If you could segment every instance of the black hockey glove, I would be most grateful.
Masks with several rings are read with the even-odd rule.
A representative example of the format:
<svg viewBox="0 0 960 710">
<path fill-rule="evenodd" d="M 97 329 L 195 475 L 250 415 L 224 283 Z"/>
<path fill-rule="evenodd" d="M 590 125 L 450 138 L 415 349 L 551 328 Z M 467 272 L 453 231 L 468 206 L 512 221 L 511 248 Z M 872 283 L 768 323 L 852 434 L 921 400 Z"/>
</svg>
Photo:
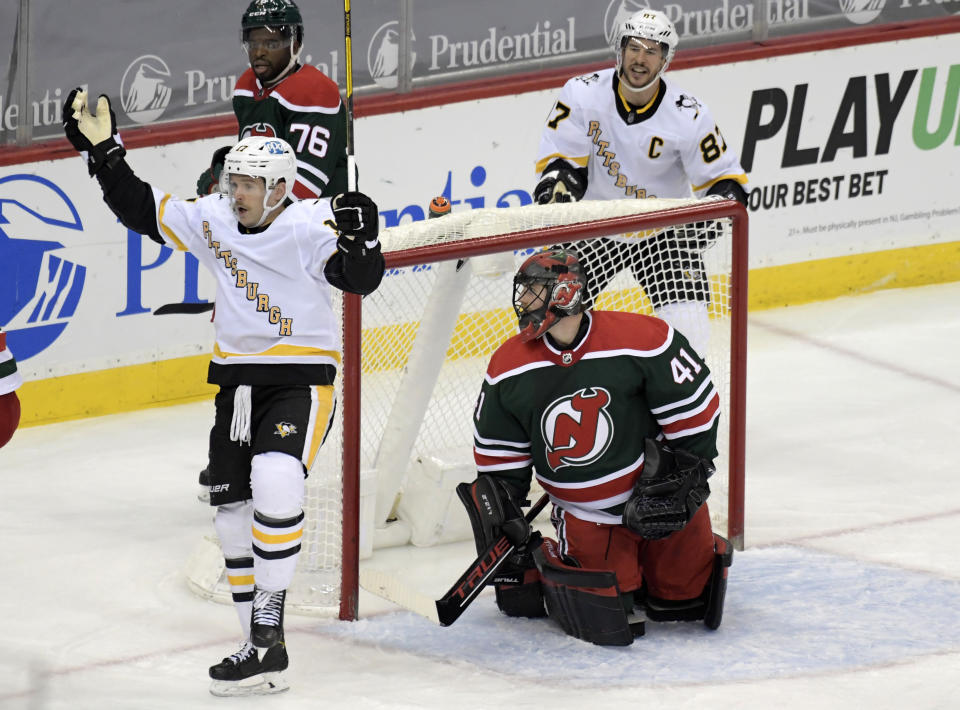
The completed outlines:
<svg viewBox="0 0 960 710">
<path fill-rule="evenodd" d="M 624 509 L 623 522 L 626 527 L 650 540 L 662 539 L 685 526 L 708 497 L 710 492 L 707 479 L 716 471 L 712 463 L 684 450 L 674 449 L 663 443 L 646 439 L 644 468 Z"/>
<path fill-rule="evenodd" d="M 746 207 L 748 202 L 748 196 L 741 184 L 731 179 L 725 179 L 717 182 L 709 188 L 705 197 L 707 198 L 736 200 Z"/>
<path fill-rule="evenodd" d="M 232 148 L 232 146 L 225 146 L 216 150 L 211 161 L 210 167 L 203 172 L 197 181 L 197 192 L 198 196 L 203 196 L 219 192 L 219 182 L 226 156 Z"/>
<path fill-rule="evenodd" d="M 538 204 L 543 204 L 579 201 L 585 193 L 587 186 L 586 170 L 571 169 L 565 161 L 558 159 L 548 165 L 534 191 L 533 195 L 534 201 Z"/>
<path fill-rule="evenodd" d="M 369 242 L 377 239 L 379 231 L 379 217 L 377 205 L 365 194 L 358 192 L 347 192 L 336 195 L 331 201 L 331 206 L 335 218 L 338 231 L 343 235 L 349 238 L 359 237 L 363 241 Z"/>
<path fill-rule="evenodd" d="M 366 241 L 357 240 L 345 235 L 340 235 L 337 240 L 337 249 L 341 252 L 352 259 L 359 260 L 368 260 L 376 258 L 381 252 L 381 246 L 379 241 L 374 241 L 373 246 L 369 246 Z"/>
<path fill-rule="evenodd" d="M 67 138 L 78 152 L 85 153 L 90 176 L 94 176 L 105 166 L 111 168 L 122 159 L 127 151 L 117 142 L 116 118 L 107 95 L 99 95 L 96 116 L 90 113 L 87 104 L 87 92 L 80 87 L 71 91 L 64 104 L 62 115 L 64 130 Z"/>
</svg>

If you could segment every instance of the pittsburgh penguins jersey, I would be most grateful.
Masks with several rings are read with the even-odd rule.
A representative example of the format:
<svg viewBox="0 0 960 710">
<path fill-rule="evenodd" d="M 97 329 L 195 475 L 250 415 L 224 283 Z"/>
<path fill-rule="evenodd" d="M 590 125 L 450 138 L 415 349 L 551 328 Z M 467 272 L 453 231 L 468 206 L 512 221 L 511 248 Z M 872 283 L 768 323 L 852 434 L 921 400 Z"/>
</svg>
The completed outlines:
<svg viewBox="0 0 960 710">
<path fill-rule="evenodd" d="M 655 97 L 647 106 L 637 107 L 627 103 L 614 67 L 596 73 L 574 77 L 565 83 L 541 134 L 536 166 L 538 177 L 557 157 L 588 171 L 586 192 L 583 199 L 668 198 L 702 197 L 711 186 L 726 178 L 744 184 L 748 181 L 735 151 L 729 146 L 706 105 L 688 92 L 662 79 Z"/>
<path fill-rule="evenodd" d="M 22 383 L 22 379 L 17 367 L 16 362 L 12 353 L 6 346 L 6 334 L 0 329 L 0 396 L 14 391 L 19 388 Z"/>
<path fill-rule="evenodd" d="M 151 187 L 156 208 L 156 223 L 165 242 L 181 250 L 189 250 L 216 279 L 216 337 L 208 380 L 218 385 L 331 384 L 340 358 L 340 335 L 332 304 L 331 287 L 324 274 L 324 266 L 336 250 L 337 235 L 331 227 L 335 222 L 328 200 L 299 201 L 288 206 L 262 232 L 242 234 L 227 197 L 217 194 L 185 202 Z"/>
<path fill-rule="evenodd" d="M 684 337 L 664 321 L 648 316 L 622 312 L 590 311 L 585 335 L 569 350 L 559 350 L 546 336 L 524 343 L 517 335 L 505 342 L 491 358 L 474 412 L 475 435 L 474 454 L 478 472 L 505 479 L 525 494 L 534 474 L 553 502 L 580 519 L 607 524 L 621 524 L 623 507 L 644 464 L 644 438 L 665 437 L 668 442 L 706 459 L 715 459 L 720 400 L 707 367 Z"/>
<path fill-rule="evenodd" d="M 240 77 L 234 89 L 232 104 L 238 121 L 240 139 L 253 135 L 279 136 L 293 146 L 298 162 L 298 174 L 293 195 L 300 200 L 320 196 L 331 197 L 347 189 L 346 110 L 335 82 L 311 65 L 304 65 L 271 87 L 264 88 L 249 67 Z"/>
</svg>

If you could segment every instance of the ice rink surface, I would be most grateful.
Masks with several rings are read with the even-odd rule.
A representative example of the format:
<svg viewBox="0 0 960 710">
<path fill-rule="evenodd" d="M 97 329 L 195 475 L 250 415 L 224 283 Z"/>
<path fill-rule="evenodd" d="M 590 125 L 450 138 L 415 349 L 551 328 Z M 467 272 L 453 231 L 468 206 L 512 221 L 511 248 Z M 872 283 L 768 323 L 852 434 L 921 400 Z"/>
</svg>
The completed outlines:
<svg viewBox="0 0 960 710">
<path fill-rule="evenodd" d="M 350 623 L 287 615 L 290 692 L 265 698 L 214 698 L 208 694 L 207 667 L 236 649 L 236 617 L 231 608 L 202 600 L 186 590 L 182 568 L 198 539 L 211 531 L 211 511 L 196 502 L 196 473 L 205 461 L 212 401 L 20 430 L 0 455 L 0 611 L 4 641 L 0 646 L 0 706 L 3 710 L 257 708 L 564 708 L 613 707 L 767 710 L 875 708 L 957 709 L 960 674 L 960 459 L 953 445 L 960 440 L 960 283 L 887 291 L 750 315 L 748 367 L 746 549 L 733 559 L 723 626 L 711 634 L 700 624 L 647 624 L 647 635 L 626 648 L 600 648 L 566 637 L 548 620 L 510 620 L 497 614 L 491 597 L 481 597 L 454 626 L 444 629 L 372 597 L 361 596 L 361 621 Z M 423 580 L 424 591 L 438 596 L 473 557 L 469 543 L 434 551 Z"/>
</svg>

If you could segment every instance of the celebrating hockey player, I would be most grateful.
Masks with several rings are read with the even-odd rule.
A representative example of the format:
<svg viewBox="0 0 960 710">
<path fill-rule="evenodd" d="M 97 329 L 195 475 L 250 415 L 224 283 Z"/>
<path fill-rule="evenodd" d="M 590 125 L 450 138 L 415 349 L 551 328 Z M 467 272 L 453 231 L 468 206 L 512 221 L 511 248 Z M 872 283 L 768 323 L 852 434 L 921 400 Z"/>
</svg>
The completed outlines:
<svg viewBox="0 0 960 710">
<path fill-rule="evenodd" d="M 640 314 L 586 310 L 587 277 L 575 253 L 553 248 L 528 257 L 514 278 L 514 304 L 521 332 L 504 342 L 491 358 L 474 413 L 477 480 L 458 489 L 473 524 L 478 551 L 505 534 L 521 553 L 497 571 L 496 600 L 503 613 L 516 616 L 543 616 L 543 606 L 568 634 L 599 644 L 626 645 L 634 639 L 628 616 L 636 607 L 652 620 L 702 620 L 712 630 L 720 625 L 732 547 L 712 531 L 706 502 L 716 449 L 719 401 L 708 367 L 680 333 L 663 320 Z M 534 477 L 550 496 L 557 541 L 546 539 L 540 548 L 520 510 Z"/>
<path fill-rule="evenodd" d="M 241 138 L 254 135 L 281 137 L 294 147 L 297 163 L 297 180 L 292 193 L 294 200 L 321 196 L 330 197 L 347 190 L 346 108 L 341 99 L 336 83 L 312 65 L 301 65 L 300 59 L 303 46 L 304 28 L 300 11 L 294 0 L 252 0 L 241 17 L 241 42 L 250 65 L 237 81 L 232 100 Z M 217 190 L 224 157 L 231 147 L 225 146 L 215 151 L 210 167 L 201 174 L 197 184 L 198 195 L 205 195 Z"/>
<path fill-rule="evenodd" d="M 278 673 L 289 665 L 283 630 L 284 597 L 295 570 L 304 524 L 304 478 L 328 431 L 335 407 L 334 380 L 340 359 L 339 332 L 331 302 L 331 287 L 363 295 L 377 289 L 385 269 L 378 239 L 379 219 L 375 203 L 359 192 L 347 192 L 329 200 L 292 201 L 289 196 L 297 175 L 297 161 L 292 147 L 280 138 L 247 137 L 226 154 L 219 193 L 185 202 L 141 181 L 126 163 L 124 149 L 115 140 L 115 122 L 108 97 L 100 95 L 95 116 L 88 110 L 86 92 L 76 89 L 68 96 L 63 111 L 64 131 L 76 150 L 86 152 L 90 175 L 97 177 L 107 204 L 125 226 L 162 244 L 192 252 L 217 280 L 216 338 L 207 381 L 219 386 L 210 441 L 211 505 L 216 506 L 215 523 L 244 637 L 240 650 L 209 669 L 216 695 L 275 692 L 286 687 Z"/>
<path fill-rule="evenodd" d="M 537 203 L 635 198 L 678 198 L 713 195 L 736 200 L 746 205 L 747 197 L 742 185 L 748 181 L 733 149 L 728 144 L 705 103 L 662 77 L 677 49 L 679 36 L 664 12 L 645 8 L 620 23 L 615 36 L 616 66 L 593 74 L 575 77 L 566 82 L 541 134 L 536 167 L 540 179 L 533 193 Z M 701 250 L 709 245 L 715 225 L 703 222 L 694 230 L 661 232 L 658 236 L 627 234 L 575 245 L 592 280 L 586 304 L 590 305 L 617 271 L 601 270 L 600 264 L 618 263 L 630 268 L 650 299 L 657 313 L 683 332 L 701 354 L 705 353 L 708 338 L 707 305 L 710 290 L 702 266 Z"/>
<path fill-rule="evenodd" d="M 232 101 L 241 139 L 253 135 L 281 137 L 294 147 L 297 163 L 297 179 L 290 197 L 296 199 L 334 196 L 347 190 L 346 111 L 335 82 L 313 66 L 300 64 L 304 33 L 303 21 L 299 8 L 293 0 L 252 0 L 242 15 L 240 33 L 241 43 L 250 65 L 236 83 Z M 225 156 L 232 146 L 224 146 L 214 152 L 210 167 L 203 172 L 197 182 L 197 194 L 203 196 L 217 191 Z M 209 499 L 209 464 L 200 473 L 201 501 Z"/>
<path fill-rule="evenodd" d="M 6 345 L 6 334 L 0 329 L 0 447 L 6 445 L 11 439 L 19 424 L 21 411 L 20 404 L 16 391 L 23 383 L 13 355 Z"/>
</svg>

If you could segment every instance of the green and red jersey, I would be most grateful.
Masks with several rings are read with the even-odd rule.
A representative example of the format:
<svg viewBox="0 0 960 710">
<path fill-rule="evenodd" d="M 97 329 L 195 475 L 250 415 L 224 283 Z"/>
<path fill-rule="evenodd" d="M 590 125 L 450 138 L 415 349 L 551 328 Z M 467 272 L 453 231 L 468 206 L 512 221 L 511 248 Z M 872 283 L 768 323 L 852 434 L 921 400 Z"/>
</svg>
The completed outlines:
<svg viewBox="0 0 960 710">
<path fill-rule="evenodd" d="M 0 329 L 0 395 L 7 394 L 16 390 L 22 383 L 22 379 L 17 369 L 16 362 L 11 352 L 6 348 L 6 334 Z"/>
<path fill-rule="evenodd" d="M 238 121 L 240 139 L 253 135 L 281 137 L 293 147 L 298 163 L 297 182 L 294 187 L 294 195 L 299 199 L 333 196 L 347 189 L 346 124 L 346 110 L 335 82 L 311 65 L 303 65 L 272 87 L 263 87 L 252 70 L 248 68 L 238 80 L 233 93 L 233 108 Z"/>
<path fill-rule="evenodd" d="M 720 400 L 709 370 L 684 337 L 662 319 L 630 313 L 597 311 L 584 314 L 590 320 L 585 336 L 569 350 L 559 349 L 545 337 L 522 343 L 518 335 L 505 342 L 492 356 L 475 410 L 474 454 L 479 473 L 502 478 L 525 492 L 533 474 L 555 503 L 577 518 L 598 523 L 620 524 L 624 505 L 644 464 L 644 439 L 663 437 L 673 445 L 710 460 L 715 459 Z"/>
</svg>

